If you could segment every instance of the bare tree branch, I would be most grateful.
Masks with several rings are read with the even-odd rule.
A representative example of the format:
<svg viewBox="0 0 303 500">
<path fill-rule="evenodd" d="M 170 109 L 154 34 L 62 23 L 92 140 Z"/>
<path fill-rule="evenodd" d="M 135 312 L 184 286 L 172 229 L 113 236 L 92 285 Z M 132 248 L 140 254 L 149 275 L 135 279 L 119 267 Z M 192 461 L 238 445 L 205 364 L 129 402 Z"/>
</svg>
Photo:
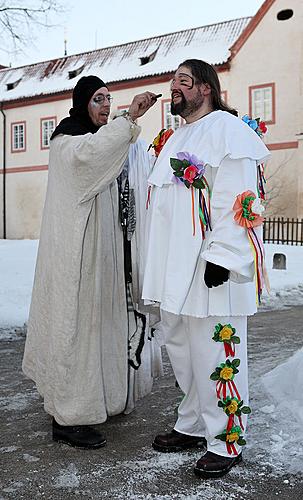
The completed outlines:
<svg viewBox="0 0 303 500">
<path fill-rule="evenodd" d="M 40 27 L 50 28 L 58 25 L 60 20 L 59 15 L 65 13 L 66 9 L 62 5 L 61 0 L 4 0 L 0 2 L 0 51 L 8 53 L 13 52 L 21 52 L 25 50 L 26 46 L 33 43 L 35 38 L 35 31 Z"/>
</svg>

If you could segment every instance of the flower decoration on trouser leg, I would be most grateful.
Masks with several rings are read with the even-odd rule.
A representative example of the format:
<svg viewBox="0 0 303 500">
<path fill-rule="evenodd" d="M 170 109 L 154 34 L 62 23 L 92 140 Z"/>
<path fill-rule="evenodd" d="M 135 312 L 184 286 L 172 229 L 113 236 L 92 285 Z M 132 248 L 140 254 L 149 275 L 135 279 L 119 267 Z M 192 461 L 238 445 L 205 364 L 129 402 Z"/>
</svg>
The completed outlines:
<svg viewBox="0 0 303 500">
<path fill-rule="evenodd" d="M 235 443 L 241 446 L 247 444 L 240 433 L 245 430 L 242 420 L 242 414 L 247 414 L 251 413 L 251 409 L 244 405 L 234 380 L 235 376 L 239 373 L 240 360 L 236 358 L 231 361 L 228 357 L 235 357 L 235 344 L 240 344 L 240 338 L 235 335 L 236 329 L 230 324 L 223 325 L 219 322 L 215 327 L 215 331 L 212 339 L 216 342 L 221 342 L 224 346 L 226 359 L 225 363 L 221 363 L 210 376 L 211 380 L 216 381 L 216 393 L 218 400 L 218 407 L 222 409 L 228 418 L 226 428 L 223 432 L 215 437 L 226 443 L 228 453 L 236 455 L 238 454 Z M 236 418 L 238 421 L 238 426 L 235 425 Z"/>
<path fill-rule="evenodd" d="M 206 166 L 204 162 L 199 160 L 195 155 L 187 152 L 177 152 L 177 158 L 170 158 L 170 164 L 173 170 L 173 179 L 177 182 L 183 183 L 187 188 L 191 190 L 192 202 L 192 213 L 193 235 L 195 235 L 195 199 L 194 188 L 199 191 L 199 218 L 202 235 L 202 238 L 205 239 L 205 233 L 207 230 L 211 230 L 210 213 L 210 197 L 211 195 L 209 186 L 204 175 Z"/>
<path fill-rule="evenodd" d="M 233 454 L 238 455 L 237 451 L 235 447 L 235 443 L 241 446 L 243 446 L 247 443 L 241 434 L 241 427 L 239 426 L 233 426 L 228 432 L 227 428 L 223 433 L 216 436 L 216 439 L 218 439 L 225 442 L 226 444 L 227 450 L 229 454 Z"/>
<path fill-rule="evenodd" d="M 215 327 L 214 335 L 212 339 L 217 342 L 222 342 L 224 346 L 225 352 L 226 357 L 231 356 L 235 356 L 235 344 L 240 344 L 240 338 L 235 335 L 236 329 L 229 324 L 223 325 L 219 322 Z"/>
<path fill-rule="evenodd" d="M 241 399 L 239 393 L 235 384 L 234 379 L 235 375 L 239 372 L 238 368 L 240 364 L 240 359 L 235 358 L 231 362 L 228 358 L 225 363 L 221 363 L 210 376 L 210 380 L 217 381 L 216 387 L 216 391 L 218 399 L 220 399 L 222 395 L 225 400 L 227 396 L 227 388 L 232 398 L 235 394 L 239 400 Z"/>
<path fill-rule="evenodd" d="M 238 399 L 237 397 L 232 397 L 228 396 L 224 399 L 218 401 L 218 407 L 222 408 L 228 417 L 228 422 L 226 430 L 229 432 L 234 425 L 235 417 L 237 417 L 241 428 L 244 432 L 244 427 L 242 421 L 242 414 L 250 414 L 251 410 L 249 406 L 243 406 L 243 401 Z"/>
<path fill-rule="evenodd" d="M 258 237 L 254 229 L 254 228 L 262 225 L 264 219 L 261 215 L 264 210 L 260 198 L 257 198 L 255 194 L 251 191 L 246 191 L 237 196 L 233 207 L 234 213 L 234 220 L 241 226 L 247 229 L 247 233 L 254 257 L 256 281 L 256 298 L 257 304 L 260 304 L 261 296 L 266 274 L 265 267 L 264 247 L 262 242 Z M 269 288 L 267 281 L 266 283 L 267 288 Z"/>
</svg>

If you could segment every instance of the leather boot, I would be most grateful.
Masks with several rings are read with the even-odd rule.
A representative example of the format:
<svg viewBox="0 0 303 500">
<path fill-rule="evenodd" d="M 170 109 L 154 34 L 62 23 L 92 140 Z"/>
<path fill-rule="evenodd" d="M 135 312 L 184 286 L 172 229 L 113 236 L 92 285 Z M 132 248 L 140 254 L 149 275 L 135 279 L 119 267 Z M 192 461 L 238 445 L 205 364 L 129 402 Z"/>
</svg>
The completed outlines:
<svg viewBox="0 0 303 500">
<path fill-rule="evenodd" d="M 192 436 L 180 433 L 174 429 L 169 433 L 163 434 L 159 434 L 155 437 L 152 447 L 156 450 L 162 452 L 177 452 L 194 447 L 199 446 L 206 446 L 206 442 L 205 438 L 196 436 Z"/>
<path fill-rule="evenodd" d="M 203 457 L 199 459 L 194 470 L 194 472 L 196 475 L 205 479 L 212 478 L 218 478 L 224 476 L 235 465 L 242 461 L 242 454 L 229 458 L 230 457 L 221 456 L 211 452 L 207 451 Z"/>
<path fill-rule="evenodd" d="M 53 433 L 53 440 L 57 442 L 62 443 L 69 445 L 73 447 L 85 449 L 95 449 L 100 448 L 106 445 L 106 438 L 103 436 L 91 426 L 84 425 L 76 426 L 61 426 L 53 419 L 52 429 Z"/>
</svg>

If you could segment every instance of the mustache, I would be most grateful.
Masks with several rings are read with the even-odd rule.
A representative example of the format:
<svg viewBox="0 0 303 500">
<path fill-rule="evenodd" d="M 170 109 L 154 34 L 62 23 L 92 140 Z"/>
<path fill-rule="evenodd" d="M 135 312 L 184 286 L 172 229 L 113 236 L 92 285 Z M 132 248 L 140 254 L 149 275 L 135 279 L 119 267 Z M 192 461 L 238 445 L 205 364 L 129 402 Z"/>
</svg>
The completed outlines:
<svg viewBox="0 0 303 500">
<path fill-rule="evenodd" d="M 184 98 L 184 96 L 182 92 L 183 91 L 179 91 L 175 90 L 173 91 L 172 91 L 171 95 L 172 99 L 174 96 L 180 96 Z"/>
</svg>

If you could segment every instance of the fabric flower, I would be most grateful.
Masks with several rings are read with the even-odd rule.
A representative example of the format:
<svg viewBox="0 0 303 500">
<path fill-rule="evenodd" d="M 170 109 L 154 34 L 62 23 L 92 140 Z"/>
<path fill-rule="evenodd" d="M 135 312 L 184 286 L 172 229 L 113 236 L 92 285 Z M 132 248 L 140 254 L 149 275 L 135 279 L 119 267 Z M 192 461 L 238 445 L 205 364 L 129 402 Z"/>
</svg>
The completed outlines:
<svg viewBox="0 0 303 500">
<path fill-rule="evenodd" d="M 235 414 L 237 412 L 238 408 L 238 401 L 237 403 L 236 399 L 232 399 L 228 405 L 227 404 L 228 412 L 231 414 Z"/>
<path fill-rule="evenodd" d="M 222 328 L 222 329 L 219 334 L 220 339 L 224 341 L 225 340 L 230 340 L 230 339 L 234 332 L 233 332 L 232 328 L 226 325 Z"/>
<path fill-rule="evenodd" d="M 222 363 L 218 366 L 217 366 L 215 371 L 210 375 L 210 379 L 216 381 L 220 381 L 224 384 L 229 381 L 233 379 L 235 374 L 239 373 L 238 366 L 240 365 L 240 361 L 239 359 L 235 359 L 231 361 L 228 358 L 225 363 Z"/>
<path fill-rule="evenodd" d="M 234 433 L 227 434 L 226 437 L 226 441 L 230 442 L 231 443 L 236 442 L 238 441 L 240 436 L 239 435 L 237 432 L 232 432 Z"/>
<path fill-rule="evenodd" d="M 266 126 L 264 121 L 260 121 L 259 124 L 259 128 L 262 134 L 265 134 L 267 131 L 268 130 Z"/>
<path fill-rule="evenodd" d="M 249 414 L 251 413 L 251 409 L 247 406 L 243 406 L 243 400 L 239 399 L 238 398 L 233 396 L 233 397 L 228 396 L 222 400 L 218 400 L 218 407 L 222 408 L 224 411 L 228 416 L 232 415 L 236 415 L 237 417 L 241 417 L 242 413 L 245 414 Z"/>
<path fill-rule="evenodd" d="M 263 223 L 264 219 L 263 217 L 253 211 L 253 205 L 256 199 L 256 195 L 251 191 L 246 191 L 241 194 L 237 195 L 236 200 L 233 206 L 233 210 L 235 211 L 234 220 L 241 226 L 247 228 L 253 228 L 259 226 Z"/>
<path fill-rule="evenodd" d="M 234 374 L 233 368 L 229 367 L 224 367 L 220 372 L 220 378 L 226 381 L 229 380 L 231 380 L 233 378 L 233 374 Z"/>
<path fill-rule="evenodd" d="M 198 172 L 198 168 L 194 165 L 191 165 L 186 168 L 185 167 L 183 178 L 189 182 L 191 184 L 193 183 Z"/>
<path fill-rule="evenodd" d="M 242 117 L 242 121 L 243 121 L 251 128 L 261 137 L 267 132 L 267 128 L 264 121 L 260 121 L 260 118 L 252 119 L 247 114 Z"/>
<path fill-rule="evenodd" d="M 174 132 L 172 129 L 162 129 L 150 145 L 148 149 L 148 152 L 152 147 L 154 150 L 156 158 L 157 157 L 158 157 L 163 147 L 167 141 Z"/>
<path fill-rule="evenodd" d="M 251 209 L 254 214 L 260 215 L 264 212 L 265 208 L 262 204 L 260 198 L 255 198 L 255 199 L 251 205 Z"/>
</svg>

